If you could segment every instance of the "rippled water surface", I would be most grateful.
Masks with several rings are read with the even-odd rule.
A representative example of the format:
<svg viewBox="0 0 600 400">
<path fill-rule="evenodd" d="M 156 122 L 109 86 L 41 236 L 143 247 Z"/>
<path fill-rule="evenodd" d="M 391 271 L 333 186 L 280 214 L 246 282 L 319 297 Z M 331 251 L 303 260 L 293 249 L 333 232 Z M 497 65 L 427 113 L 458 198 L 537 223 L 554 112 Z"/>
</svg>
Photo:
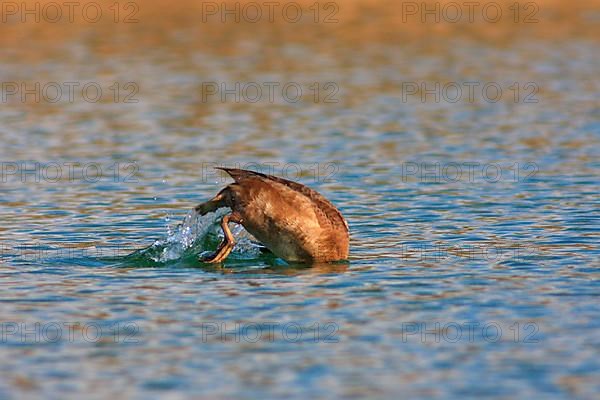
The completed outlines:
<svg viewBox="0 0 600 400">
<path fill-rule="evenodd" d="M 438 43 L 422 38 L 400 42 L 377 36 L 370 44 L 324 35 L 312 43 L 270 31 L 234 36 L 225 48 L 222 37 L 203 36 L 187 19 L 161 37 L 142 22 L 126 31 L 95 36 L 86 31 L 29 49 L 3 43 L 2 81 L 99 82 L 106 91 L 113 82 L 136 82 L 138 103 L 6 101 L 0 109 L 2 177 L 0 240 L 0 397 L 73 396 L 256 398 L 268 397 L 321 398 L 480 397 L 594 397 L 600 389 L 599 228 L 600 143 L 599 56 L 597 38 L 570 36 L 554 39 L 529 36 L 494 41 L 448 36 Z M 351 230 L 351 256 L 346 263 L 311 266 L 288 265 L 260 249 L 241 229 L 234 231 L 241 243 L 223 266 L 202 265 L 196 255 L 215 248 L 219 240 L 218 214 L 198 218 L 189 211 L 231 181 L 211 169 L 213 165 L 256 167 L 306 184 L 325 194 L 344 213 Z M 203 99 L 203 82 L 271 82 L 310 84 L 334 82 L 338 90 L 333 104 L 305 96 L 300 102 Z M 449 101 L 405 95 L 405 82 L 497 82 L 505 90 L 501 101 Z M 535 103 L 523 102 L 532 81 L 536 86 Z M 522 90 L 518 102 L 509 88 L 516 81 Z"/>
</svg>

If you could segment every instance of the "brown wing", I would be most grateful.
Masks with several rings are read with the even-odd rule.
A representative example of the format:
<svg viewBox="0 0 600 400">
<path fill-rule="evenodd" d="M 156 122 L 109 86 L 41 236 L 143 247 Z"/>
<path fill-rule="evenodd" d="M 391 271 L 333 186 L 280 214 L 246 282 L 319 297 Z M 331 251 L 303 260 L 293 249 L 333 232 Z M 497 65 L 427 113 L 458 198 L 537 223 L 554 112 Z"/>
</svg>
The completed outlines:
<svg viewBox="0 0 600 400">
<path fill-rule="evenodd" d="M 315 212 L 324 214 L 331 224 L 344 226 L 347 233 L 349 231 L 348 226 L 346 221 L 337 208 L 323 196 L 314 190 L 302 184 L 274 176 L 260 173 L 254 171 L 232 168 L 216 167 L 215 168 L 227 172 L 237 183 L 247 178 L 254 177 L 259 177 L 268 181 L 273 181 L 281 184 L 295 191 L 300 193 L 310 199 L 311 203 L 315 205 Z"/>
</svg>

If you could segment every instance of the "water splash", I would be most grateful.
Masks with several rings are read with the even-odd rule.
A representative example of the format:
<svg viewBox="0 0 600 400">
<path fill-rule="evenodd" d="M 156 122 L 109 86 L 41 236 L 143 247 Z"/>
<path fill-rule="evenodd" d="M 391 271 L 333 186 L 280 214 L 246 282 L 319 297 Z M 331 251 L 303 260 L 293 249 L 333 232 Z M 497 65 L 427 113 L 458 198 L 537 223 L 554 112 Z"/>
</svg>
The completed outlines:
<svg viewBox="0 0 600 400">
<path fill-rule="evenodd" d="M 209 235 L 211 228 L 215 228 L 215 224 L 221 217 L 227 213 L 225 208 L 201 217 L 195 210 L 191 210 L 185 217 L 182 222 L 174 227 L 167 225 L 167 238 L 155 241 L 150 248 L 160 250 L 157 254 L 149 255 L 152 260 L 158 262 L 166 262 L 178 259 L 183 257 L 187 251 L 193 248 L 195 244 L 202 244 L 205 238 Z"/>
<path fill-rule="evenodd" d="M 223 238 L 223 234 L 219 224 L 222 217 L 228 213 L 228 209 L 224 208 L 202 216 L 194 210 L 189 211 L 181 223 L 171 226 L 169 217 L 164 218 L 167 224 L 167 238 L 157 240 L 150 246 L 133 254 L 133 256 L 140 256 L 145 259 L 157 263 L 165 263 L 189 257 L 210 254 Z M 232 257 L 241 258 L 255 258 L 261 254 L 262 245 L 257 242 L 241 225 L 231 225 L 231 230 L 236 240 L 236 245 L 232 253 Z"/>
</svg>

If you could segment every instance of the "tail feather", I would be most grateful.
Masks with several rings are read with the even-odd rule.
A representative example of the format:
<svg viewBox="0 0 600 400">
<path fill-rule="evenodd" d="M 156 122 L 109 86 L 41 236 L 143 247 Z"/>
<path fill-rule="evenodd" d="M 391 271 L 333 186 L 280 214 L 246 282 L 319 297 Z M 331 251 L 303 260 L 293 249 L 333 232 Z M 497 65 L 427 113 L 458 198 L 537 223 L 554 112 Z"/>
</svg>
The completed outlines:
<svg viewBox="0 0 600 400">
<path fill-rule="evenodd" d="M 226 172 L 237 182 L 241 180 L 242 179 L 253 176 L 259 176 L 264 178 L 268 178 L 270 177 L 266 175 L 258 172 L 253 171 L 234 168 L 219 167 L 215 167 L 215 169 L 222 170 Z"/>
</svg>

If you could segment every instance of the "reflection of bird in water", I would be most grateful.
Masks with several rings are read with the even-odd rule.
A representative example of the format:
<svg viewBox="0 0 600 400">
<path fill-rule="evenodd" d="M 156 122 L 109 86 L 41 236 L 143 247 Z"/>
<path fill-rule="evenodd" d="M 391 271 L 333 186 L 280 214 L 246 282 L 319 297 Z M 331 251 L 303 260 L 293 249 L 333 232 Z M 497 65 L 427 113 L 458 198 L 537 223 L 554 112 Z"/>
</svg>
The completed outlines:
<svg viewBox="0 0 600 400">
<path fill-rule="evenodd" d="M 338 209 L 320 194 L 304 185 L 277 177 L 246 170 L 218 167 L 226 172 L 236 181 L 223 189 L 212 199 L 195 207 L 196 212 L 203 215 L 224 207 L 231 208 L 232 212 L 224 216 L 221 222 L 224 238 L 214 254 L 201 261 L 215 263 L 224 261 L 232 250 L 235 244 L 234 238 L 228 226 L 229 221 L 240 224 L 250 233 L 277 256 L 289 262 L 328 262 L 348 259 L 349 250 L 349 232 L 347 223 Z"/>
</svg>

